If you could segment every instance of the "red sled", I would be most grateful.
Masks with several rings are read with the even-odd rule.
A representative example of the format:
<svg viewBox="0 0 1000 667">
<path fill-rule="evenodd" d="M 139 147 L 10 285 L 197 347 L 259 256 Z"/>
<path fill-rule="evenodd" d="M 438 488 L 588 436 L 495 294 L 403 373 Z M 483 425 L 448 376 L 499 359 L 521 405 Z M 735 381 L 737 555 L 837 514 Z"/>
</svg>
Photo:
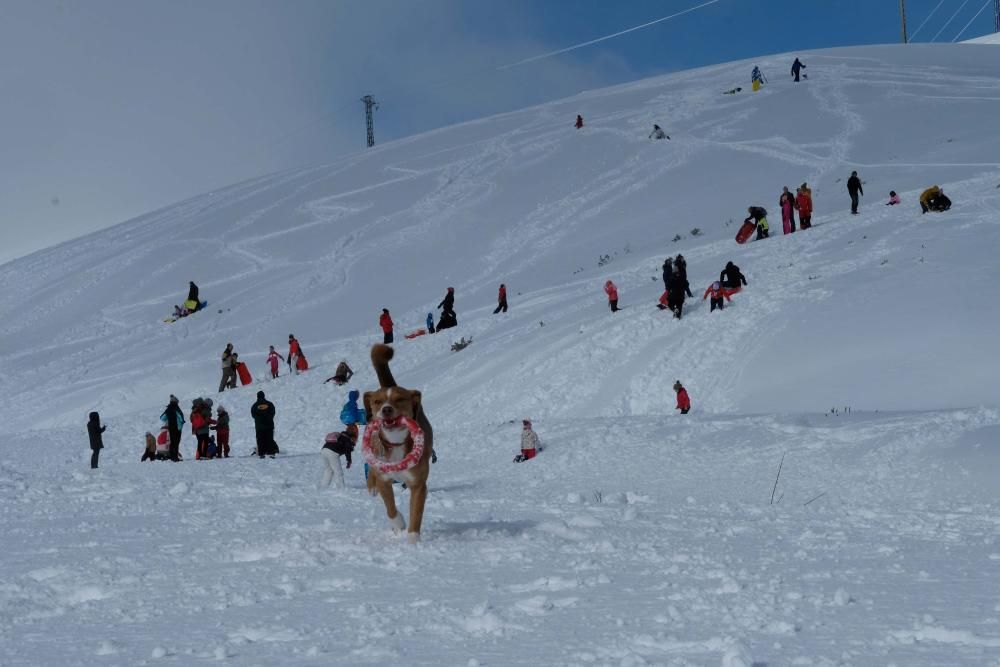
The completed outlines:
<svg viewBox="0 0 1000 667">
<path fill-rule="evenodd" d="M 756 223 L 752 221 L 745 221 L 742 225 L 735 238 L 736 242 L 740 244 L 745 244 L 756 229 Z"/>
<path fill-rule="evenodd" d="M 238 376 L 242 385 L 248 385 L 252 383 L 252 376 L 247 366 L 244 362 L 238 362 L 236 368 Z"/>
<path fill-rule="evenodd" d="M 309 366 L 307 360 L 302 355 L 298 355 L 296 361 L 296 369 L 301 372 L 307 370 Z"/>
<path fill-rule="evenodd" d="M 426 335 L 426 329 L 422 328 L 413 331 L 409 333 L 404 335 L 404 338 L 411 340 L 421 336 Z"/>
</svg>

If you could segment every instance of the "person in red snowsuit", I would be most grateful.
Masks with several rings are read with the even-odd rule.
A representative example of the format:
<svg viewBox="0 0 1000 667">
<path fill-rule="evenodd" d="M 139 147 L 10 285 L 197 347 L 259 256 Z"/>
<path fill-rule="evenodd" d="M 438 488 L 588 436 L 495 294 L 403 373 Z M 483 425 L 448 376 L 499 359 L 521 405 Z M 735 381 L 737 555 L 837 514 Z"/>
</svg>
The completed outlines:
<svg viewBox="0 0 1000 667">
<path fill-rule="evenodd" d="M 498 295 L 498 307 L 492 312 L 495 314 L 502 312 L 506 313 L 508 309 L 507 300 L 507 294 L 505 284 L 501 284 L 499 288 Z"/>
<path fill-rule="evenodd" d="M 677 404 L 675 409 L 680 410 L 682 414 L 688 414 L 691 407 L 690 399 L 686 390 L 678 380 L 673 386 L 677 396 Z"/>
<path fill-rule="evenodd" d="M 303 370 L 306 370 L 308 366 L 303 354 L 299 343 L 293 334 L 289 334 L 289 349 L 287 359 L 290 370 L 294 367 L 297 375 Z"/>
<path fill-rule="evenodd" d="M 580 129 L 584 126 L 584 122 L 582 116 L 583 115 L 577 115 L 576 119 L 575 126 L 576 129 Z"/>
<path fill-rule="evenodd" d="M 706 290 L 703 296 L 703 301 L 711 295 L 710 308 L 711 313 L 717 308 L 721 310 L 724 306 L 723 298 L 728 301 L 731 301 L 729 290 L 722 286 L 721 282 L 715 281 Z"/>
<path fill-rule="evenodd" d="M 811 225 L 811 214 L 813 210 L 813 204 L 811 195 L 811 191 L 805 182 L 797 189 L 796 202 L 799 213 L 800 229 L 808 229 Z"/>
<path fill-rule="evenodd" d="M 383 308 L 383 310 L 379 320 L 380 327 L 382 328 L 384 335 L 384 344 L 391 344 L 393 341 L 393 323 L 388 309 Z"/>
<path fill-rule="evenodd" d="M 279 352 L 278 354 L 272 344 L 269 348 L 269 352 L 267 358 L 267 363 L 269 364 L 272 378 L 276 378 L 279 377 L 279 360 L 283 361 L 285 360 Z"/>
<path fill-rule="evenodd" d="M 611 280 L 605 282 L 604 290 L 608 297 L 609 301 L 609 305 L 612 312 L 616 312 L 619 310 L 618 305 L 618 295 L 617 288 Z"/>
</svg>

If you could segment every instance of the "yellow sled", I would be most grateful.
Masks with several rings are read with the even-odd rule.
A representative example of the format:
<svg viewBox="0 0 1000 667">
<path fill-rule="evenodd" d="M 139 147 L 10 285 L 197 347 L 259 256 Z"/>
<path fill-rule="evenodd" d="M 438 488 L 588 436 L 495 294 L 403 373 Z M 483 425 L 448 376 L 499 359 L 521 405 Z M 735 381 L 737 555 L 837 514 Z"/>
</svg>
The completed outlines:
<svg viewBox="0 0 1000 667">
<path fill-rule="evenodd" d="M 759 91 L 761 87 L 761 82 L 758 80 L 754 80 L 752 83 L 752 90 L 755 92 Z"/>
</svg>

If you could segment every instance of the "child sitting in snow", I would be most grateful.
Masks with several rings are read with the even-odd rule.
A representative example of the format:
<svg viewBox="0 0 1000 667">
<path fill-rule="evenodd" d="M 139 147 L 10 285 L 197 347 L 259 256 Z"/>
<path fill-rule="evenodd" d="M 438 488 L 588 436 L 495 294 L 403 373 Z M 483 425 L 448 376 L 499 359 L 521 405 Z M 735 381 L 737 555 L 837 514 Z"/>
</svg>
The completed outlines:
<svg viewBox="0 0 1000 667">
<path fill-rule="evenodd" d="M 150 432 L 146 432 L 145 437 L 145 450 L 140 462 L 142 462 L 155 460 L 156 456 L 156 439 Z"/>
<path fill-rule="evenodd" d="M 339 457 L 343 455 L 346 459 L 346 468 L 350 469 L 352 462 L 351 455 L 358 438 L 358 429 L 355 424 L 346 425 L 344 432 L 327 434 L 324 445 L 321 451 L 324 467 L 324 472 L 320 488 L 327 488 L 335 477 L 338 490 L 346 487 Z"/>
<path fill-rule="evenodd" d="M 523 428 L 521 438 L 521 453 L 515 457 L 514 462 L 522 462 L 534 458 L 540 449 L 538 436 L 532 429 L 532 424 L 530 420 L 526 419 L 522 421 Z"/>
<path fill-rule="evenodd" d="M 890 196 L 889 200 L 886 205 L 892 206 L 897 205 L 901 203 L 901 199 L 900 198 L 895 191 L 890 191 Z"/>
</svg>

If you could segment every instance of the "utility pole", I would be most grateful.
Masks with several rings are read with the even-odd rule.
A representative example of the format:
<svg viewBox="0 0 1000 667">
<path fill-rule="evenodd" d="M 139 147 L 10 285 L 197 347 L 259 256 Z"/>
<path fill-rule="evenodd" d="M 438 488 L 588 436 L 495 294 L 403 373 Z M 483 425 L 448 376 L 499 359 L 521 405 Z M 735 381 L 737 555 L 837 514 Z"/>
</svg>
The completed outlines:
<svg viewBox="0 0 1000 667">
<path fill-rule="evenodd" d="M 908 37 L 906 23 L 905 4 L 905 0 L 900 0 L 901 29 L 902 31 L 902 41 L 904 44 L 908 43 Z M 995 1 L 1000 2 L 1000 0 Z"/>
<path fill-rule="evenodd" d="M 372 95 L 366 95 L 360 100 L 364 103 L 365 107 L 367 134 L 367 145 L 369 148 L 375 146 L 374 129 L 374 111 L 379 108 L 378 104 Z"/>
</svg>

